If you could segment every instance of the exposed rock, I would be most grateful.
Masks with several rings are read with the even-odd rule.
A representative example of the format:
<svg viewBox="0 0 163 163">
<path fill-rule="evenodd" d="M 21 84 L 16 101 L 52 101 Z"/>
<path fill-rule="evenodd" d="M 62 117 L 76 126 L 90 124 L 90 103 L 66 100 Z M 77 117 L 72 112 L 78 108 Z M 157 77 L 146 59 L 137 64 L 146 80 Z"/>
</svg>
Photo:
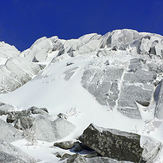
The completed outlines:
<svg viewBox="0 0 163 163">
<path fill-rule="evenodd" d="M 139 110 L 137 107 L 136 102 L 144 106 L 145 105 L 149 105 L 151 102 L 154 89 L 154 84 L 153 84 L 157 77 L 157 73 L 154 71 L 150 71 L 147 66 L 146 64 L 146 60 L 141 58 L 132 58 L 127 61 L 126 68 L 116 68 L 119 66 L 105 66 L 105 61 L 104 63 L 100 63 L 101 66 L 91 66 L 87 67 L 83 74 L 82 79 L 82 84 L 84 88 L 88 90 L 88 92 L 92 94 L 101 105 L 103 105 L 107 106 L 111 109 L 117 108 L 119 112 L 120 112 L 124 115 L 129 117 L 132 118 L 140 119 L 141 117 Z M 100 64 L 95 62 L 94 64 Z"/>
<path fill-rule="evenodd" d="M 74 145 L 73 149 L 71 149 L 75 152 L 80 152 L 84 150 L 86 146 L 85 146 L 81 143 L 80 142 L 76 142 Z M 87 149 L 88 149 L 88 148 L 87 147 Z"/>
<path fill-rule="evenodd" d="M 63 113 L 60 113 L 56 116 L 59 118 L 67 119 L 68 118 L 67 115 Z"/>
<path fill-rule="evenodd" d="M 95 126 L 91 124 L 83 133 L 81 137 L 79 139 L 82 143 L 91 148 L 101 155 L 105 157 L 107 157 L 115 159 L 119 161 L 128 161 L 139 162 L 142 158 L 143 147 L 142 149 L 140 146 L 140 136 L 138 135 L 125 132 L 122 132 L 117 130 L 109 129 L 105 130 L 101 128 L 95 127 Z"/>
</svg>

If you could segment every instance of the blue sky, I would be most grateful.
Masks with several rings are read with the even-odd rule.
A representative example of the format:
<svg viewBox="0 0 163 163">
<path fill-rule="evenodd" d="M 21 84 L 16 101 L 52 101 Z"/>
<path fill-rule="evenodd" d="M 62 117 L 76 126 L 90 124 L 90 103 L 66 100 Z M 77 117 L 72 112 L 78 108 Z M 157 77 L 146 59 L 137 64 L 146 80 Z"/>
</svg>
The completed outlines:
<svg viewBox="0 0 163 163">
<path fill-rule="evenodd" d="M 1 0 L 0 7 L 0 40 L 16 46 L 19 50 L 23 50 L 31 46 L 32 43 L 37 39 L 43 36 L 47 36 L 48 37 L 56 35 L 60 38 L 68 39 L 72 38 L 76 38 L 82 35 L 89 33 L 97 33 L 104 34 L 109 31 L 116 29 L 120 29 L 124 28 L 135 29 L 139 31 L 143 31 L 161 34 L 163 35 L 163 0 Z"/>
</svg>

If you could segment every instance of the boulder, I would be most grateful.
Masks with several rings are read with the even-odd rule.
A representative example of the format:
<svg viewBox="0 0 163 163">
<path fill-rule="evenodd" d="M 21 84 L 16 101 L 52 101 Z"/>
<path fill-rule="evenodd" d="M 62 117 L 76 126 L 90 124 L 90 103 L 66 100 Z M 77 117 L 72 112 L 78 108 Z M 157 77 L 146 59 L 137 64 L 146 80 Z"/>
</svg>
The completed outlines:
<svg viewBox="0 0 163 163">
<path fill-rule="evenodd" d="M 102 156 L 107 157 L 118 160 L 119 161 L 124 161 L 139 162 L 141 159 L 142 161 L 142 156 L 143 148 L 140 147 L 140 136 L 136 134 L 129 133 L 111 129 L 105 129 L 97 127 L 92 124 L 83 132 L 84 133 L 80 136 L 79 140 L 85 145 L 94 150 Z"/>
<path fill-rule="evenodd" d="M 67 136 L 73 132 L 75 128 L 75 126 L 70 122 L 64 119 L 60 118 L 59 118 L 54 121 L 49 120 L 48 117 L 40 115 L 38 115 L 35 119 L 33 123 L 33 127 L 32 128 L 30 128 L 34 130 L 36 139 L 41 140 L 48 141 L 50 142 L 58 140 Z"/>
</svg>

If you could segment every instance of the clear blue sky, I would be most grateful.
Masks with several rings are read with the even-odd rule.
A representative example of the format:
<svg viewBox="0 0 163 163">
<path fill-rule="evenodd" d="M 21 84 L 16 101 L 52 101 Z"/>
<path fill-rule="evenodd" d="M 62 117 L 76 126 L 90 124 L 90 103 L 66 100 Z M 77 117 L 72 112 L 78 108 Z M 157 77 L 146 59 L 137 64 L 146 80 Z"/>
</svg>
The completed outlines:
<svg viewBox="0 0 163 163">
<path fill-rule="evenodd" d="M 37 39 L 43 36 L 47 36 L 48 37 L 56 35 L 60 38 L 64 38 L 67 39 L 72 38 L 76 38 L 84 34 L 95 32 L 97 33 L 104 34 L 109 31 L 116 29 L 120 29 L 124 28 L 135 29 L 139 31 L 144 31 L 161 34 L 163 35 L 163 0 L 0 0 L 0 40 L 16 46 L 19 50 L 23 50 L 31 46 L 32 43 Z"/>
</svg>

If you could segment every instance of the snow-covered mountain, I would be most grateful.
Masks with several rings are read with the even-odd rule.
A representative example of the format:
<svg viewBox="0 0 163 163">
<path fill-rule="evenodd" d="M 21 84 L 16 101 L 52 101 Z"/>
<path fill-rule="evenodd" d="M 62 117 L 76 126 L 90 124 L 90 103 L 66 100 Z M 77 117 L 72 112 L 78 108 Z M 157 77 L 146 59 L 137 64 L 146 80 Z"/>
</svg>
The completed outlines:
<svg viewBox="0 0 163 163">
<path fill-rule="evenodd" d="M 95 33 L 85 35 L 77 39 L 66 40 L 60 39 L 56 36 L 49 38 L 44 37 L 38 40 L 27 50 L 20 52 L 14 47 L 1 42 L 0 53 L 1 64 L 0 73 L 1 89 L 5 91 L 15 91 L 5 94 L 0 95 L 0 101 L 7 104 L 14 106 L 15 110 L 22 110 L 34 106 L 48 109 L 52 119 L 60 113 L 63 113 L 72 124 L 76 126 L 76 129 L 64 139 L 74 139 L 81 135 L 85 128 L 91 123 L 101 127 L 115 129 L 119 130 L 151 137 L 162 143 L 163 143 L 163 122 L 162 124 L 163 115 L 163 36 L 149 33 L 142 33 L 132 30 L 125 29 L 123 30 L 116 30 L 108 33 L 103 36 Z M 163 162 L 163 150 L 161 149 L 156 157 L 152 161 L 156 163 Z M 20 141 L 17 145 L 24 150 Z"/>
</svg>

